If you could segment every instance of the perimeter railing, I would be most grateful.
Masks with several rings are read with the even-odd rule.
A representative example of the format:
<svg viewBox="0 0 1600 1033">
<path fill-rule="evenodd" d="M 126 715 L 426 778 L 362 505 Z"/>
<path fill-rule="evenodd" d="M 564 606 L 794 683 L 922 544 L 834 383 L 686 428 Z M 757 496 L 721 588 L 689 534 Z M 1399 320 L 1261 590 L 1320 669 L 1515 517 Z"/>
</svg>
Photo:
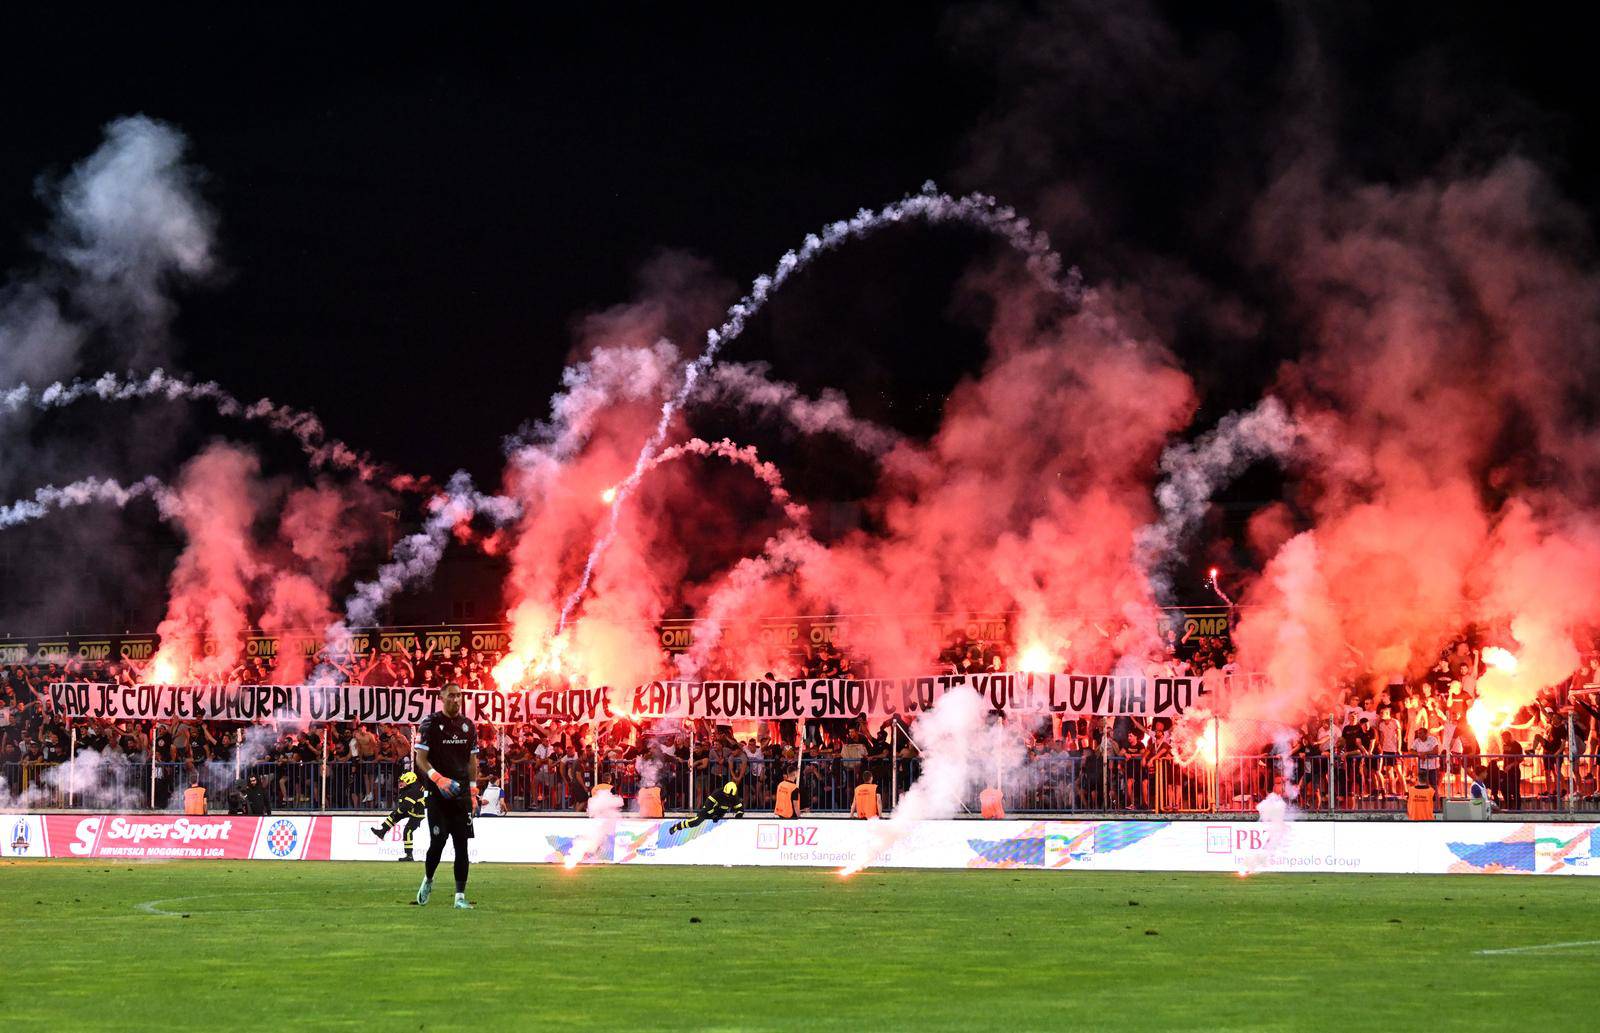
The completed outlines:
<svg viewBox="0 0 1600 1033">
<path fill-rule="evenodd" d="M 1600 754 L 1455 754 L 1431 759 L 1413 754 L 1370 754 L 1225 756 L 1215 763 L 1107 755 L 1092 749 L 1036 754 L 1024 767 L 983 780 L 999 790 L 1005 812 L 1019 815 L 1126 814 L 1255 814 L 1257 805 L 1273 791 L 1290 798 L 1301 811 L 1357 816 L 1405 813 L 1407 788 L 1423 782 L 1434 787 L 1439 801 L 1486 796 L 1498 811 L 1510 813 L 1600 813 Z M 394 805 L 404 761 L 155 762 L 144 757 L 96 757 L 91 765 L 29 760 L 0 764 L 0 805 L 26 809 L 180 810 L 185 789 L 197 783 L 207 788 L 208 809 L 218 813 L 242 805 L 246 784 L 253 775 L 270 810 L 383 812 Z M 512 761 L 501 772 L 498 758 L 485 757 L 480 782 L 497 781 L 511 812 L 582 812 L 595 783 L 604 781 L 629 802 L 646 786 L 659 787 L 665 810 L 690 811 L 712 790 L 734 781 L 750 813 L 771 812 L 778 783 L 795 766 L 792 758 L 748 756 L 730 751 L 687 759 L 665 756 L 628 759 L 569 756 Z M 810 813 L 848 814 L 857 788 L 870 774 L 885 808 L 892 809 L 921 773 L 921 759 L 913 756 L 870 755 L 864 758 L 806 756 L 800 781 L 802 807 Z M 980 784 L 957 803 L 957 813 L 979 814 Z"/>
</svg>

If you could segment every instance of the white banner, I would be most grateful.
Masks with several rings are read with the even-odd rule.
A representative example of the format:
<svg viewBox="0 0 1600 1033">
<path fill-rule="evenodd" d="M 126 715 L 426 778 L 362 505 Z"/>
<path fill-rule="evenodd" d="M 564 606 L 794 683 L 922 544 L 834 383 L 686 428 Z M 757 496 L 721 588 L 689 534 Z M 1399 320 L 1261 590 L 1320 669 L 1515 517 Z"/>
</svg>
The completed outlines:
<svg viewBox="0 0 1600 1033">
<path fill-rule="evenodd" d="M 615 719 L 700 718 L 725 721 L 914 716 L 951 691 L 975 691 L 994 711 L 1025 715 L 1175 717 L 1222 682 L 1218 671 L 1205 678 L 1013 673 L 966 675 L 931 675 L 894 679 L 841 679 L 660 681 L 629 689 L 535 689 L 506 692 L 481 690 L 464 693 L 464 710 L 470 719 L 498 724 L 548 720 L 595 722 Z M 66 716 L 116 720 L 188 720 L 397 723 L 414 724 L 438 708 L 436 688 L 376 686 L 138 685 L 68 683 L 49 685 L 49 706 Z"/>
</svg>

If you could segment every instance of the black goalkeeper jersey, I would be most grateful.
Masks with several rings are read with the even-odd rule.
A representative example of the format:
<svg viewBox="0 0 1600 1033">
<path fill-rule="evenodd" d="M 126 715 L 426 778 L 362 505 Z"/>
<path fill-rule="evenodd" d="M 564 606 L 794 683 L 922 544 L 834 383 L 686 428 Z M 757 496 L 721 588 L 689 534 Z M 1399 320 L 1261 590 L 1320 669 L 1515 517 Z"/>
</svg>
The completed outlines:
<svg viewBox="0 0 1600 1033">
<path fill-rule="evenodd" d="M 441 711 L 426 716 L 418 727 L 417 748 L 426 751 L 429 764 L 436 771 L 465 785 L 468 781 L 470 757 L 478 752 L 475 728 L 472 721 L 461 715 L 450 719 Z M 430 779 L 422 779 L 430 795 L 439 794 L 439 790 Z"/>
</svg>

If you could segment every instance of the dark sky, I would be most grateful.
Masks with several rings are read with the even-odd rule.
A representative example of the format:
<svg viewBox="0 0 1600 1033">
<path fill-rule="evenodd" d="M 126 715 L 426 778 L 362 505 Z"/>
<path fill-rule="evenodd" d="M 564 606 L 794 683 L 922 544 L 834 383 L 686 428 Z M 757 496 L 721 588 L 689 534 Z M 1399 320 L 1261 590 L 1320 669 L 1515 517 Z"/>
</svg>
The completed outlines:
<svg viewBox="0 0 1600 1033">
<path fill-rule="evenodd" d="M 497 472 L 498 438 L 543 410 L 570 343 L 570 321 L 582 312 L 628 300 L 637 268 L 659 247 L 683 248 L 710 259 L 729 280 L 744 284 L 820 223 L 895 198 L 947 168 L 983 100 L 974 76 L 953 70 L 934 15 L 898 19 L 851 12 L 848 33 L 831 19 L 785 24 L 765 17 L 731 20 L 617 10 L 585 20 L 358 25 L 211 22 L 177 26 L 168 40 L 141 19 L 53 26 L 7 75 L 13 99 L 0 175 L 6 266 L 27 261 L 23 238 L 43 222 L 32 184 L 94 150 L 104 122 L 139 111 L 175 123 L 191 137 L 193 160 L 210 172 L 206 195 L 219 213 L 227 280 L 183 298 L 182 353 L 195 373 L 323 412 L 334 433 L 409 467 L 442 473 L 463 462 L 486 476 Z"/>
<path fill-rule="evenodd" d="M 573 317 L 628 298 L 638 266 L 661 246 L 690 250 L 741 287 L 821 222 L 894 199 L 932 177 L 957 188 L 984 187 L 959 174 L 974 131 L 1016 99 L 1004 56 L 971 44 L 973 9 L 851 7 L 833 11 L 733 16 L 617 7 L 521 21 L 455 16 L 410 20 L 376 12 L 335 22 L 301 12 L 159 21 L 124 13 L 14 20 L 3 68 L 8 106 L 0 171 L 0 260 L 8 270 L 27 265 L 26 237 L 43 223 L 33 184 L 92 152 L 107 120 L 136 111 L 173 122 L 191 137 L 193 160 L 210 172 L 206 195 L 219 213 L 226 279 L 182 298 L 182 355 L 195 373 L 322 412 L 333 432 L 408 467 L 439 474 L 463 463 L 483 477 L 496 473 L 498 438 L 543 409 L 568 348 Z M 1352 103 L 1374 113 L 1366 131 L 1386 155 L 1394 152 L 1383 113 L 1393 63 L 1444 55 L 1496 93 L 1518 92 L 1542 113 L 1541 145 L 1557 154 L 1573 192 L 1591 201 L 1596 168 L 1583 140 L 1594 100 L 1582 77 L 1588 45 L 1553 8 L 1518 14 L 1435 3 L 1330 17 L 1330 45 L 1351 83 Z M 907 265 L 873 272 L 890 297 L 871 303 L 847 296 L 859 284 L 846 258 L 837 290 L 812 299 L 840 317 L 831 325 L 779 303 L 771 317 L 820 330 L 842 362 L 865 346 L 920 360 L 929 349 L 954 348 L 953 369 L 972 360 L 973 329 L 947 313 L 952 280 L 979 242 L 939 235 L 868 257 Z M 1126 138 L 1105 127 L 1104 168 L 1152 196 L 1125 230 L 1161 244 L 1163 215 L 1205 200 L 1191 170 L 1207 161 L 1194 126 L 1155 123 Z M 1283 18 L 1272 4 L 1174 5 L 1168 12 L 1197 51 L 1227 39 L 1242 78 L 1257 69 L 1264 84 L 1281 74 Z M 743 357 L 756 357 L 773 327 L 754 332 Z M 824 372 L 779 369 L 780 374 L 826 380 Z"/>
<path fill-rule="evenodd" d="M 8 101 L 0 159 L 0 269 L 25 272 L 45 216 L 35 185 L 90 154 L 111 118 L 141 112 L 183 129 L 217 215 L 226 275 L 181 297 L 181 362 L 249 398 L 264 394 L 321 413 L 331 432 L 404 468 L 441 476 L 462 465 L 492 485 L 500 468 L 500 437 L 545 411 L 580 314 L 629 299 L 640 267 L 662 247 L 698 254 L 740 290 L 807 232 L 860 206 L 878 207 L 934 178 L 949 189 L 988 189 L 1041 216 L 1062 251 L 1095 279 L 1160 254 L 1205 268 L 1204 223 L 1226 177 L 1255 177 L 1264 100 L 1291 78 L 1292 9 L 1264 3 L 1172 4 L 1148 8 L 1173 26 L 1185 57 L 1226 68 L 1214 94 L 1149 100 L 1160 84 L 1118 81 L 1119 66 L 1058 95 L 1059 132 L 1044 118 L 1039 160 L 987 166 L 972 160 L 997 123 L 1046 94 L 1056 76 L 1048 61 L 1016 59 L 1031 41 L 1016 25 L 1049 5 L 756 10 L 734 17 L 685 9 L 583 6 L 579 13 L 509 17 L 367 8 L 355 16 L 288 10 L 156 19 L 132 12 L 9 17 L 0 76 Z M 1412 175 L 1459 147 L 1463 133 L 1534 152 L 1568 194 L 1594 212 L 1600 159 L 1592 143 L 1591 42 L 1573 21 L 1577 8 L 1437 4 L 1309 5 L 1339 89 L 1337 134 L 1352 163 L 1375 180 Z M 845 388 L 860 411 L 916 432 L 932 427 L 943 392 L 981 360 L 982 323 L 953 302 L 961 273 L 993 247 L 961 231 L 909 230 L 838 255 L 782 296 L 735 349 L 737 358 L 771 358 L 781 378 Z M 1202 422 L 1257 397 L 1278 356 L 1270 332 L 1236 349 L 1181 332 L 1173 342 L 1203 390 Z M 1049 181 L 1076 175 L 1097 184 L 1094 232 L 1049 225 Z M 1248 274 L 1223 267 L 1205 273 L 1248 296 Z M 1246 479 L 1246 494 L 1274 490 Z"/>
</svg>

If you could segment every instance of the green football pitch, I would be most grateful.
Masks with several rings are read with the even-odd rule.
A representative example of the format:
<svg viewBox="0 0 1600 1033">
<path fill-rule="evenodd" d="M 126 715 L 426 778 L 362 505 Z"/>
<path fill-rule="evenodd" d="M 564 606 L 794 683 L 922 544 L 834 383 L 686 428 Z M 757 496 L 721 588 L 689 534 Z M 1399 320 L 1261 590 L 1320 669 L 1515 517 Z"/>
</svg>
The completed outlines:
<svg viewBox="0 0 1600 1033">
<path fill-rule="evenodd" d="M 0 977 L 0 1015 L 6 1029 L 666 1030 L 1449 1030 L 1594 1029 L 1600 973 L 1600 884 L 1585 878 L 1289 876 L 1009 871 L 869 871 L 845 882 L 824 870 L 738 868 L 475 866 L 470 889 L 477 911 L 452 910 L 447 862 L 430 906 L 411 906 L 420 866 L 398 863 L 0 862 L 0 925 L 7 949 Z"/>
</svg>

